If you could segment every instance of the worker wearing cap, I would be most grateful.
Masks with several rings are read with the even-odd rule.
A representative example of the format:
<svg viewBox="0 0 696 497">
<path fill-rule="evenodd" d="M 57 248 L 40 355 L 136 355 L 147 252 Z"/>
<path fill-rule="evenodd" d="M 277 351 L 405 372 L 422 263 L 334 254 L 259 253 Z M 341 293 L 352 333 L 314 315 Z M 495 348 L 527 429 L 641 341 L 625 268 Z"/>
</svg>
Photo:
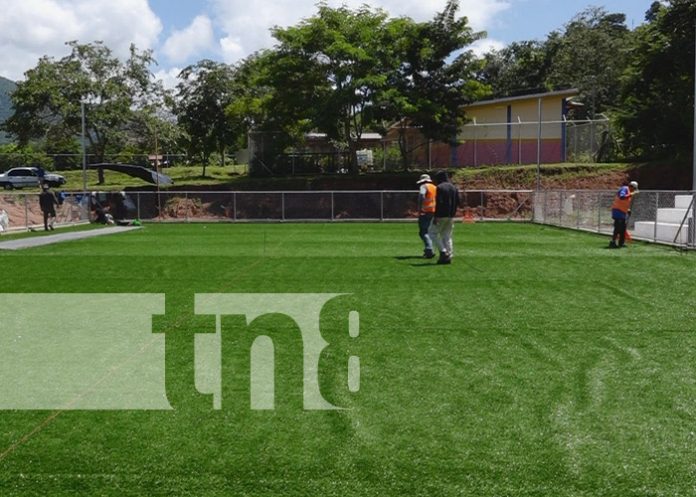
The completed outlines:
<svg viewBox="0 0 696 497">
<path fill-rule="evenodd" d="M 432 243 L 432 239 L 429 233 L 430 228 L 436 209 L 436 188 L 428 174 L 422 174 L 417 183 L 420 186 L 418 200 L 418 210 L 419 216 L 418 220 L 419 228 L 419 235 L 424 244 L 424 250 L 423 257 L 429 259 L 434 257 Z"/>
<path fill-rule="evenodd" d="M 611 241 L 608 248 L 619 248 L 624 247 L 628 216 L 629 216 L 633 196 L 638 193 L 638 183 L 632 180 L 630 183 L 622 185 L 617 192 L 611 207 L 612 211 L 612 218 L 614 221 L 614 229 Z"/>
</svg>

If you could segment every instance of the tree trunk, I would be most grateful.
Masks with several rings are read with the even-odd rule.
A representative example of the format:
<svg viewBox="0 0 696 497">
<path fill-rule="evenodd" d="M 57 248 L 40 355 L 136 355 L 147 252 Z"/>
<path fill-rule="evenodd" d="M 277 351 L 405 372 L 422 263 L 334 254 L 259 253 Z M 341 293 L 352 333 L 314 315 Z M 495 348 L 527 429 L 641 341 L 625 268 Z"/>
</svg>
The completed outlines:
<svg viewBox="0 0 696 497">
<path fill-rule="evenodd" d="M 344 131 L 346 138 L 348 146 L 349 170 L 352 175 L 356 175 L 359 173 L 357 157 L 357 144 L 355 140 L 351 137 L 350 121 L 346 120 L 344 124 Z"/>
<path fill-rule="evenodd" d="M 402 163 L 402 167 L 403 171 L 408 171 L 408 158 L 407 153 L 406 134 L 406 130 L 404 127 L 400 127 L 399 132 L 399 140 L 398 140 Z"/>
</svg>

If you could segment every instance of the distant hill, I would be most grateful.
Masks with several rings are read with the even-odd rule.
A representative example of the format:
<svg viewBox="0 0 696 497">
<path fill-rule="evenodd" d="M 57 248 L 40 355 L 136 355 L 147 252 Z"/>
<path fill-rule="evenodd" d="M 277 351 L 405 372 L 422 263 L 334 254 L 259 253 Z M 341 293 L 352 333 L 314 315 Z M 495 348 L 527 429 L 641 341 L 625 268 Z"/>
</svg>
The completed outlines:
<svg viewBox="0 0 696 497">
<path fill-rule="evenodd" d="M 17 85 L 12 81 L 0 76 L 0 123 L 4 122 L 9 117 L 12 115 L 12 110 L 11 95 L 14 91 Z M 4 134 L 0 132 L 0 144 L 9 142 L 9 139 Z"/>
</svg>

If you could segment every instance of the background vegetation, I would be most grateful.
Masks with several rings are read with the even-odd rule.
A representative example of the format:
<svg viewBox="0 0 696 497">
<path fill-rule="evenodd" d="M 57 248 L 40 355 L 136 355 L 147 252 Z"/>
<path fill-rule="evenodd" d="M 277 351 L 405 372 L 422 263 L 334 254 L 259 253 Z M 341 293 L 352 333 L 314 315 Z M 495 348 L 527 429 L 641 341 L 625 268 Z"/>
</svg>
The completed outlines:
<svg viewBox="0 0 696 497">
<path fill-rule="evenodd" d="M 16 84 L 0 79 L 0 120 L 14 142 L 0 150 L 0 156 L 14 163 L 40 160 L 36 154 L 53 157 L 45 163 L 66 169 L 79 164 L 82 105 L 85 109 L 87 146 L 91 163 L 115 156 L 146 164 L 148 154 L 165 152 L 185 156 L 188 164 L 199 164 L 205 177 L 209 163 L 224 165 L 226 156 L 245 147 L 249 131 L 273 132 L 273 145 L 279 153 L 292 144 L 300 143 L 306 131 L 325 133 L 337 149 L 346 153 L 350 169 L 357 172 L 356 147 L 365 131 L 383 131 L 392 124 L 418 125 L 427 137 L 447 142 L 466 118 L 458 109 L 475 100 L 578 87 L 583 105 L 575 108 L 573 117 L 594 117 L 601 113 L 613 120 L 614 160 L 651 160 L 667 158 L 687 162 L 691 155 L 693 130 L 694 36 L 695 0 L 665 0 L 651 4 L 643 24 L 629 30 L 624 14 L 594 7 L 583 10 L 543 40 L 523 40 L 476 58 L 471 49 L 472 43 L 486 35 L 470 28 L 466 17 L 460 15 L 458 0 L 452 0 L 428 22 L 417 22 L 365 6 L 355 9 L 318 4 L 316 14 L 291 27 L 271 30 L 277 44 L 232 65 L 205 59 L 181 70 L 176 88 L 168 90 L 152 77 L 153 53 L 132 47 L 129 59 L 119 61 L 103 43 L 68 42 L 72 53 L 59 60 L 45 56 Z M 403 152 L 403 169 L 410 167 Z"/>
</svg>

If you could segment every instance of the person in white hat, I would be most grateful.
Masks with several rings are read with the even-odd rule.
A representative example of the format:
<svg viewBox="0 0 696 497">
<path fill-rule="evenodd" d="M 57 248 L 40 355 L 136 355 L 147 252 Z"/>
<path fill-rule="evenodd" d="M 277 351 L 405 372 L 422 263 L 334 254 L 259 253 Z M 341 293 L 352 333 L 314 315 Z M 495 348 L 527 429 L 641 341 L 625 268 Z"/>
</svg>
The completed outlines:
<svg viewBox="0 0 696 497">
<path fill-rule="evenodd" d="M 609 245 L 611 249 L 625 247 L 625 242 L 628 219 L 630 215 L 633 196 L 638 193 L 638 183 L 632 180 L 630 183 L 622 185 L 617 192 L 611 207 L 612 211 L 612 218 L 614 221 L 614 228 L 612 238 Z"/>
<path fill-rule="evenodd" d="M 434 258 L 432 239 L 429 233 L 431 225 L 436 209 L 436 188 L 428 174 L 422 174 L 417 183 L 419 186 L 418 207 L 419 219 L 418 217 L 419 231 L 419 236 L 424 244 L 424 248 L 423 257 L 429 259 Z"/>
</svg>

